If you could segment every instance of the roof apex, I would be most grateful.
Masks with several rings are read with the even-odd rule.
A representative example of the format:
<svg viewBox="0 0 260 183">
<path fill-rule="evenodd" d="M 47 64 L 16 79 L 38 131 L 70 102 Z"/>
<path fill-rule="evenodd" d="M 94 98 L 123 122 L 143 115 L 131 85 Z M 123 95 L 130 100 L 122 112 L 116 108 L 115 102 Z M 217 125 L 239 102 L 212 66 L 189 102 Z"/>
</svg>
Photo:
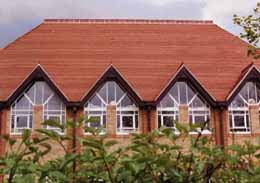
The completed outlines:
<svg viewBox="0 0 260 183">
<path fill-rule="evenodd" d="M 67 23 L 71 24 L 72 23 L 77 24 L 81 23 L 79 24 L 189 24 L 204 25 L 208 25 L 213 24 L 213 21 L 211 20 L 175 20 L 153 19 L 45 19 L 44 22 L 49 24 L 62 23 L 66 24 Z"/>
</svg>

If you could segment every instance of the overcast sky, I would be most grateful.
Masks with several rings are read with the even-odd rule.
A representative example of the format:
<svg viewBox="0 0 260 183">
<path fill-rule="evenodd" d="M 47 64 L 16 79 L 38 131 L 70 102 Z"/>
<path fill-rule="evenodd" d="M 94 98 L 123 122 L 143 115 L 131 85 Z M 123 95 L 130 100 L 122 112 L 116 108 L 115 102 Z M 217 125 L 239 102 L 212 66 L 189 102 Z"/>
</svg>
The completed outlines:
<svg viewBox="0 0 260 183">
<path fill-rule="evenodd" d="M 257 0 L 0 0 L 0 47 L 3 47 L 15 39 L 28 31 L 40 23 L 46 18 L 117 18 L 166 19 L 188 19 L 213 20 L 216 24 L 237 35 L 240 31 L 237 26 L 233 24 L 232 20 L 233 14 L 246 15 L 252 12 L 253 8 L 256 6 Z"/>
</svg>

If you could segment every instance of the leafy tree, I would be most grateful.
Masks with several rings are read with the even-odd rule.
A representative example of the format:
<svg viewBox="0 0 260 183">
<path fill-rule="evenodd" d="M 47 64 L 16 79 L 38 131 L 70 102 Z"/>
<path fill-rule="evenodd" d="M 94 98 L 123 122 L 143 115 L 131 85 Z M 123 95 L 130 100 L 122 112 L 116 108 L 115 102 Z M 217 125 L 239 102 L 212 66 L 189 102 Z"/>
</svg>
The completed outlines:
<svg viewBox="0 0 260 183">
<path fill-rule="evenodd" d="M 240 26 L 243 30 L 244 31 L 240 34 L 241 38 L 245 39 L 252 45 L 250 45 L 248 50 L 248 54 L 254 56 L 256 59 L 260 57 L 260 55 L 258 51 L 257 52 L 257 47 L 259 43 L 260 33 L 260 3 L 257 3 L 257 5 L 252 14 L 247 16 L 243 16 L 241 17 L 237 15 L 234 15 L 234 23 Z"/>
</svg>

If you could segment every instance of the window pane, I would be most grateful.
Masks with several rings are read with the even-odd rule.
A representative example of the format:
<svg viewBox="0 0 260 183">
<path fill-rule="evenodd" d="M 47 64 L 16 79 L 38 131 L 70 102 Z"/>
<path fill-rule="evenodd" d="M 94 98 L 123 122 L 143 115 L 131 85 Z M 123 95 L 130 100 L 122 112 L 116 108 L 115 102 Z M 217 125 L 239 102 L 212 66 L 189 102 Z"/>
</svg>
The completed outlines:
<svg viewBox="0 0 260 183">
<path fill-rule="evenodd" d="M 190 102 L 190 101 L 194 96 L 195 94 L 193 90 L 187 85 L 188 98 L 188 102 Z"/>
<path fill-rule="evenodd" d="M 239 95 L 237 95 L 234 99 L 231 104 L 232 107 L 244 107 L 245 105 L 245 103 Z"/>
<path fill-rule="evenodd" d="M 19 110 L 30 110 L 32 108 L 30 103 L 28 99 L 24 96 L 20 98 L 15 105 L 16 105 L 16 109 Z"/>
<path fill-rule="evenodd" d="M 35 86 L 33 85 L 26 93 L 29 98 L 30 98 L 33 103 L 35 102 L 34 97 L 35 99 Z"/>
<path fill-rule="evenodd" d="M 49 84 L 44 83 L 44 87 L 43 98 L 44 101 L 42 102 L 46 102 L 46 101 L 53 93 L 51 89 L 48 85 Z"/>
<path fill-rule="evenodd" d="M 170 97 L 168 94 L 167 94 L 160 103 L 160 107 L 175 107 L 176 106 L 174 102 Z"/>
<path fill-rule="evenodd" d="M 123 127 L 127 127 L 132 128 L 133 126 L 133 116 L 122 116 L 122 123 Z"/>
<path fill-rule="evenodd" d="M 35 85 L 36 92 L 35 93 L 35 104 L 40 105 L 38 104 L 43 104 L 43 91 L 44 87 L 43 89 L 44 82 L 36 82 Z"/>
<path fill-rule="evenodd" d="M 17 116 L 16 119 L 16 127 L 19 128 L 27 128 L 28 118 L 28 116 Z"/>
<path fill-rule="evenodd" d="M 163 116 L 163 125 L 167 127 L 174 127 L 174 120 L 173 116 Z"/>
<path fill-rule="evenodd" d="M 244 116 L 234 116 L 234 121 L 235 127 L 244 127 L 245 125 L 245 120 Z"/>
<path fill-rule="evenodd" d="M 248 82 L 249 96 L 249 101 L 248 102 L 253 104 L 256 103 L 257 99 L 256 101 L 256 87 L 254 83 L 252 82 Z"/>
<path fill-rule="evenodd" d="M 175 84 L 171 89 L 169 92 L 174 98 L 178 103 L 180 103 L 179 98 L 178 81 L 176 84 L 175 82 Z"/>
<path fill-rule="evenodd" d="M 89 104 L 88 102 L 89 106 L 87 107 L 102 107 L 102 102 L 100 98 L 96 95 L 89 101 Z"/>
<path fill-rule="evenodd" d="M 187 104 L 187 94 L 186 90 L 187 88 L 187 84 L 184 82 L 178 82 L 179 86 L 179 88 L 180 94 L 179 92 L 180 98 L 180 104 Z"/>
<path fill-rule="evenodd" d="M 91 116 L 90 118 L 90 122 L 89 123 L 90 127 L 92 127 L 96 128 L 101 127 L 101 116 Z"/>
<path fill-rule="evenodd" d="M 106 102 L 107 102 L 107 85 L 105 84 L 98 92 L 98 93 L 102 99 Z"/>
<path fill-rule="evenodd" d="M 121 98 L 124 94 L 123 90 L 116 84 L 116 100 L 118 103 L 119 98 L 120 100 Z"/>
<path fill-rule="evenodd" d="M 58 97 L 59 96 L 55 95 L 48 101 L 48 110 L 61 110 L 61 107 L 62 103 Z"/>
<path fill-rule="evenodd" d="M 203 101 L 197 96 L 196 96 L 192 102 L 192 107 L 195 108 L 200 107 L 204 107 L 205 105 Z"/>
<path fill-rule="evenodd" d="M 135 115 L 135 128 L 139 129 L 138 128 L 138 115 L 139 114 Z"/>
<path fill-rule="evenodd" d="M 108 104 L 111 104 L 111 102 L 115 102 L 116 101 L 115 96 L 115 82 L 109 82 L 107 83 L 108 85 Z"/>
<path fill-rule="evenodd" d="M 244 99 L 245 100 L 248 102 L 249 94 L 248 86 L 246 83 L 245 85 L 241 90 L 239 93 L 240 93 L 240 94 Z"/>
<path fill-rule="evenodd" d="M 158 115 L 158 128 L 161 128 L 161 115 Z"/>
<path fill-rule="evenodd" d="M 118 106 L 124 107 L 133 106 L 134 104 L 127 95 L 126 95 L 121 102 L 121 105 Z"/>
</svg>

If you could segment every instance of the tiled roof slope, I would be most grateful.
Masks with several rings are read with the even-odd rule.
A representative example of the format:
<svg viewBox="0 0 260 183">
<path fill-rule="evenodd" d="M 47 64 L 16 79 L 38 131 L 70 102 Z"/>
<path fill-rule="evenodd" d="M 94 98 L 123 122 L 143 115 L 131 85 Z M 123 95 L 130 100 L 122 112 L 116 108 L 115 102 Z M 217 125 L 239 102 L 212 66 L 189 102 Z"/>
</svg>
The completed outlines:
<svg viewBox="0 0 260 183">
<path fill-rule="evenodd" d="M 71 101 L 80 101 L 112 63 L 130 85 L 144 101 L 153 101 L 172 78 L 179 67 L 183 62 L 207 91 L 218 101 L 224 101 L 240 77 L 241 73 L 253 60 L 247 57 L 247 44 L 236 37 L 217 26 L 210 21 L 184 21 L 162 20 L 65 20 L 52 19 L 54 20 L 46 20 L 36 28 L 16 40 L 1 51 L 0 56 L 0 101 L 6 101 L 11 94 L 34 69 L 39 63 L 43 67 L 50 77 Z"/>
</svg>

